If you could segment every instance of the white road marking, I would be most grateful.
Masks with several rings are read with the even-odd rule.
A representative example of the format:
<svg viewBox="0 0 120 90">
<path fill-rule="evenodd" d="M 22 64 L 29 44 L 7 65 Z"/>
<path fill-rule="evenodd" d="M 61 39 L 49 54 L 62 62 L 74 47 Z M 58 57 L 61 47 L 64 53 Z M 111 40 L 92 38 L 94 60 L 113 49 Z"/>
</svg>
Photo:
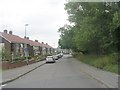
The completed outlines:
<svg viewBox="0 0 120 90">
<path fill-rule="evenodd" d="M 5 85 L 0 85 L 0 89 L 3 89 L 1 88 L 7 85 L 8 84 L 3 84 Z"/>
</svg>

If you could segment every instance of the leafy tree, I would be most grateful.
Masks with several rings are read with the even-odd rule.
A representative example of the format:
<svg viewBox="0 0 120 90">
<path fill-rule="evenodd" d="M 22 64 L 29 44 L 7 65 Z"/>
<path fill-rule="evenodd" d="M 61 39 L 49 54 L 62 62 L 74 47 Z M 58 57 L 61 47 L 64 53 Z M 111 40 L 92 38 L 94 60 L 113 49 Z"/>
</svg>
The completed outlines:
<svg viewBox="0 0 120 90">
<path fill-rule="evenodd" d="M 67 12 L 69 16 L 69 19 L 68 19 L 70 23 L 74 23 L 74 26 L 66 25 L 65 26 L 60 28 L 59 31 L 61 33 L 59 41 L 59 45 L 63 48 L 72 49 L 72 50 L 77 52 L 77 51 L 81 52 L 79 51 L 85 52 L 91 54 L 106 54 L 110 53 L 117 52 L 118 49 L 117 48 L 120 44 L 120 39 L 117 38 L 119 37 L 118 35 L 120 31 L 119 29 L 120 25 L 120 2 L 95 2 L 97 3 L 91 2 L 67 2 L 69 3 L 65 4 L 65 9 Z"/>
</svg>

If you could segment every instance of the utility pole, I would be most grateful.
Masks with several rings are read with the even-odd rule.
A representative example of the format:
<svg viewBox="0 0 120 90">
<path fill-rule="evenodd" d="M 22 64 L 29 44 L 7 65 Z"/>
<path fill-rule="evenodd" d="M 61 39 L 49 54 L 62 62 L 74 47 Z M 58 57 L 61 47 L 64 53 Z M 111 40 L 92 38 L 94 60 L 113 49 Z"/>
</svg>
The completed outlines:
<svg viewBox="0 0 120 90">
<path fill-rule="evenodd" d="M 28 24 L 25 24 L 25 39 L 26 37 L 26 26 L 28 26 Z"/>
<path fill-rule="evenodd" d="M 25 48 L 24 47 L 25 55 L 27 63 L 27 65 L 29 61 L 28 58 L 28 49 L 27 44 Z M 29 24 L 25 24 L 25 38 L 27 38 L 26 33 L 26 28 L 28 25 Z"/>
</svg>

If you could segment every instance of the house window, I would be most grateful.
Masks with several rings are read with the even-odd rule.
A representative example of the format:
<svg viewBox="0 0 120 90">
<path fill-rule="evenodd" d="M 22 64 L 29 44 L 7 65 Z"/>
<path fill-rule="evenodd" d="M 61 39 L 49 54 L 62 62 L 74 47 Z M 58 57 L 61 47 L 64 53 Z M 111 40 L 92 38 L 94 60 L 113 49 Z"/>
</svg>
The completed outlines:
<svg viewBox="0 0 120 90">
<path fill-rule="evenodd" d="M 14 52 L 14 43 L 11 43 L 11 51 Z"/>
<path fill-rule="evenodd" d="M 16 44 L 16 56 L 20 56 L 20 45 L 18 44 Z"/>
<path fill-rule="evenodd" d="M 33 47 L 34 51 L 34 55 L 38 55 L 40 53 L 39 48 L 38 46 L 35 46 Z"/>
<path fill-rule="evenodd" d="M 23 44 L 20 44 L 22 49 L 23 48 L 24 48 Z"/>
<path fill-rule="evenodd" d="M 27 45 L 28 44 L 24 44 L 24 53 L 25 57 L 28 57 L 29 55 L 29 51 Z"/>
<path fill-rule="evenodd" d="M 24 49 L 23 44 L 20 44 L 20 56 L 23 57 L 24 55 Z"/>
</svg>

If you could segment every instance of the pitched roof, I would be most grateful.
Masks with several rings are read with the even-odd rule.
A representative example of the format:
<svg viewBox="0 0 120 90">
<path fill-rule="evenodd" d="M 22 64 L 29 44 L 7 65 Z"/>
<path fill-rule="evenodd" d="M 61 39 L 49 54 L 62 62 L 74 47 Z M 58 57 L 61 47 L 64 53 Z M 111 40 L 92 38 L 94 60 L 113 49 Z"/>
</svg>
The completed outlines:
<svg viewBox="0 0 120 90">
<path fill-rule="evenodd" d="M 11 43 L 22 43 L 29 44 L 33 46 L 39 46 L 48 48 L 52 48 L 50 45 L 46 44 L 41 44 L 43 43 L 33 41 L 26 38 L 22 38 L 16 35 L 11 34 L 13 35 L 2 32 L 0 32 L 0 36 L 2 37 Z"/>
<path fill-rule="evenodd" d="M 48 48 L 52 48 L 50 45 L 46 44 L 44 45 Z"/>
<path fill-rule="evenodd" d="M 15 35 L 8 34 L 1 32 L 0 33 L 1 37 L 5 38 L 5 39 L 11 43 L 13 42 L 14 43 L 25 43 L 23 38 L 20 37 Z"/>
<path fill-rule="evenodd" d="M 43 45 L 41 43 L 30 40 L 25 38 L 24 41 L 28 44 L 32 45 L 33 46 L 39 46 L 43 47 Z"/>
</svg>

